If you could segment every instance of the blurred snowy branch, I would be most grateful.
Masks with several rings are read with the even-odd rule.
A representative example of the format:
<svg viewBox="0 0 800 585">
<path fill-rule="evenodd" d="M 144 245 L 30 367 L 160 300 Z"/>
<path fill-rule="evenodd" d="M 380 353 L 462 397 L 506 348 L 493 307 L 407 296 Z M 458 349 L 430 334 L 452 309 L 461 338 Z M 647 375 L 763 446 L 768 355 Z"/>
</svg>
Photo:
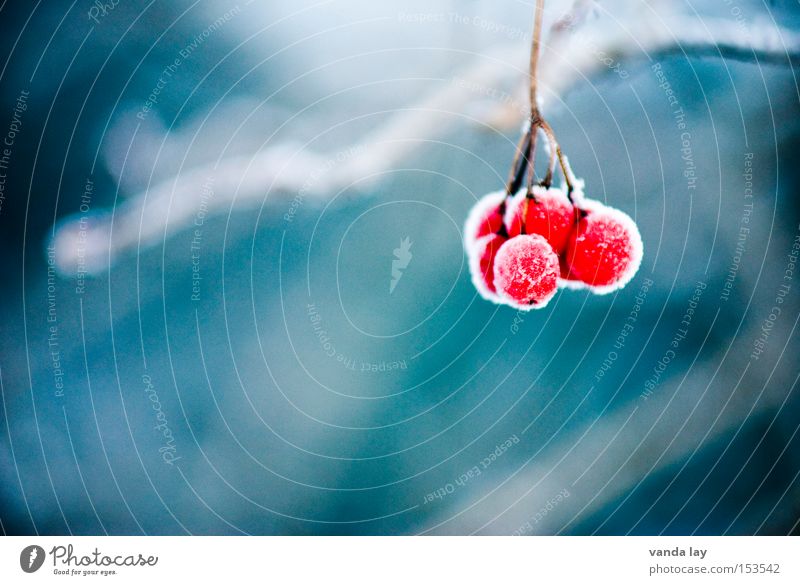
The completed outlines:
<svg viewBox="0 0 800 585">
<path fill-rule="evenodd" d="M 222 160 L 214 165 L 202 165 L 152 185 L 115 208 L 113 214 L 92 216 L 91 221 L 77 217 L 68 218 L 57 227 L 54 242 L 57 266 L 65 275 L 79 270 L 94 274 L 106 270 L 118 255 L 128 250 L 155 245 L 171 234 L 190 225 L 199 209 L 201 193 L 210 182 L 214 196 L 204 199 L 204 214 L 228 212 L 235 207 L 258 205 L 266 199 L 280 198 L 289 201 L 303 191 L 303 196 L 323 198 L 354 183 L 367 184 L 419 148 L 420 142 L 441 137 L 465 121 L 461 113 L 472 110 L 482 96 L 471 87 L 496 88 L 525 77 L 527 43 L 514 42 L 487 50 L 455 77 L 460 83 L 448 83 L 417 104 L 395 111 L 384 123 L 349 148 L 340 151 L 352 154 L 311 183 L 308 178 L 311 170 L 320 168 L 336 154 L 313 154 L 302 144 L 278 143 L 250 156 L 240 155 Z M 655 60 L 667 54 L 722 57 L 761 63 L 790 63 L 800 57 L 800 35 L 767 21 L 749 25 L 739 20 L 702 17 L 677 11 L 673 2 L 635 3 L 635 7 L 617 11 L 590 0 L 576 0 L 568 13 L 553 22 L 543 48 L 540 72 L 542 108 L 567 93 L 569 89 L 601 73 L 616 70 L 612 65 L 642 58 Z M 484 116 L 483 123 L 506 129 L 522 123 L 523 98 L 514 104 L 507 100 Z"/>
</svg>

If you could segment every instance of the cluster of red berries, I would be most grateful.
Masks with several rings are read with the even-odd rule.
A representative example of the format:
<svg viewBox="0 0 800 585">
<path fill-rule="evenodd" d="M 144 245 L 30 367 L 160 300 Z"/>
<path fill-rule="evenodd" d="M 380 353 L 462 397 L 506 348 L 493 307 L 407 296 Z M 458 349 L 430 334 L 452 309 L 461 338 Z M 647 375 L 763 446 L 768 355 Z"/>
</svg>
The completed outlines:
<svg viewBox="0 0 800 585">
<path fill-rule="evenodd" d="M 605 294 L 622 287 L 633 278 L 641 262 L 643 247 L 638 229 L 630 216 L 599 202 L 584 198 L 578 190 L 571 199 L 561 189 L 535 186 L 529 196 L 525 188 L 511 198 L 503 191 L 492 193 L 481 198 L 472 209 L 466 222 L 464 238 L 473 282 L 483 298 L 525 310 L 544 307 L 560 287 L 589 289 L 598 294 Z"/>
</svg>

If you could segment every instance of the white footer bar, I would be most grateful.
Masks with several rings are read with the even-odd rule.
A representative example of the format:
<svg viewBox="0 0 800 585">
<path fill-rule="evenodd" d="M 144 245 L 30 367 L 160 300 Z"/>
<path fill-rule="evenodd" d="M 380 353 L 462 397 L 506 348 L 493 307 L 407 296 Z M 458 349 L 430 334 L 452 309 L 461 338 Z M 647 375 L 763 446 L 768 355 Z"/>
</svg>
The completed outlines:
<svg viewBox="0 0 800 585">
<path fill-rule="evenodd" d="M 228 583 L 290 583 L 399 584 L 444 582 L 459 585 L 473 584 L 554 583 L 601 579 L 616 583 L 800 583 L 799 540 L 789 537 L 627 537 L 621 538 L 607 537 L 7 537 L 0 539 L 0 583 L 42 583 L 51 581 L 77 583 L 185 583 L 191 578 Z"/>
</svg>

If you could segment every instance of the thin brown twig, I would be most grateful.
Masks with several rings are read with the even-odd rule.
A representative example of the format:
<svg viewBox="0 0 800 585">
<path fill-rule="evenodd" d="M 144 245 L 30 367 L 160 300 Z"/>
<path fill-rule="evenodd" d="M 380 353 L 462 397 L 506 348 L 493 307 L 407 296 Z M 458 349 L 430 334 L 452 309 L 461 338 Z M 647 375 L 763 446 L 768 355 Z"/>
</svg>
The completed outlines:
<svg viewBox="0 0 800 585">
<path fill-rule="evenodd" d="M 563 173 L 566 186 L 567 186 L 567 195 L 571 202 L 572 198 L 571 195 L 574 188 L 571 181 L 570 177 L 572 173 L 568 163 L 564 157 L 551 126 L 545 120 L 541 120 L 541 128 L 548 138 L 551 145 L 551 163 L 553 156 L 557 157 Z"/>
<path fill-rule="evenodd" d="M 506 186 L 506 192 L 507 196 L 512 196 L 519 188 L 521 179 L 520 175 L 527 163 L 527 157 L 523 157 L 521 153 L 529 151 L 530 130 L 529 130 L 520 137 L 517 145 L 511 168 Z M 520 169 L 520 161 L 524 167 Z"/>
<path fill-rule="evenodd" d="M 530 102 L 531 118 L 532 122 L 539 117 L 537 91 L 537 85 L 538 61 L 540 50 L 542 25 L 543 23 L 544 0 L 537 0 L 533 34 L 530 58 L 529 72 L 530 76 Z"/>
<path fill-rule="evenodd" d="M 558 146 L 553 134 L 545 132 L 549 145 L 550 154 L 548 164 L 547 172 L 540 184 L 546 188 L 551 186 L 553 179 L 555 170 L 556 156 Z"/>
</svg>

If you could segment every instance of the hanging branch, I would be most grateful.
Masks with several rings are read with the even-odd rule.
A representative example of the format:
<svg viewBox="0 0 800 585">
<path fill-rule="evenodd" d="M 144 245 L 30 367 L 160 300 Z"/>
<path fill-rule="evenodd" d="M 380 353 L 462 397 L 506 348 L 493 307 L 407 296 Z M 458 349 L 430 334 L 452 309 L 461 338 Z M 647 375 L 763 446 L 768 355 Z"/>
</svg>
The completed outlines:
<svg viewBox="0 0 800 585">
<path fill-rule="evenodd" d="M 527 172 L 527 199 L 535 199 L 533 189 L 535 172 L 534 168 L 535 152 L 538 133 L 541 129 L 547 138 L 550 151 L 550 158 L 546 175 L 539 184 L 547 188 L 552 184 L 555 168 L 555 160 L 559 161 L 567 188 L 567 195 L 571 202 L 573 188 L 571 171 L 558 143 L 553 130 L 540 113 L 538 101 L 538 71 L 544 8 L 544 0 L 537 0 L 535 11 L 534 25 L 529 63 L 529 92 L 530 108 L 529 123 L 517 147 L 506 189 L 507 196 L 512 196 L 518 189 L 525 172 Z M 556 27 L 563 26 L 556 23 Z M 523 162 L 520 166 L 520 158 Z"/>
<path fill-rule="evenodd" d="M 540 47 L 544 7 L 544 0 L 537 0 L 531 49 L 529 70 L 530 92 L 529 96 L 530 102 L 530 124 L 528 132 L 531 134 L 530 144 L 527 157 L 528 159 L 528 173 L 527 196 L 532 198 L 532 194 L 534 172 L 535 149 L 538 132 L 542 119 L 538 108 L 537 85 L 537 72 Z"/>
<path fill-rule="evenodd" d="M 507 196 L 511 196 L 519 190 L 525 177 L 525 173 L 528 165 L 528 153 L 530 148 L 531 134 L 530 130 L 523 133 L 517 146 L 507 184 L 506 191 Z"/>
<path fill-rule="evenodd" d="M 537 83 L 548 90 L 543 99 L 566 94 L 570 88 L 592 76 L 610 71 L 596 55 L 601 52 L 617 61 L 646 58 L 657 59 L 667 54 L 716 56 L 754 63 L 787 64 L 800 62 L 800 34 L 771 22 L 751 26 L 747 32 L 729 18 L 700 17 L 677 10 L 675 3 L 641 6 L 621 15 L 617 26 L 584 26 L 592 1 L 576 0 L 569 14 L 551 27 L 541 63 L 537 63 Z M 115 210 L 112 238 L 111 214 L 93 216 L 88 224 L 80 213 L 64 219 L 55 228 L 56 267 L 63 274 L 73 274 L 79 265 L 89 273 L 102 273 L 124 252 L 150 247 L 192 224 L 197 210 L 198 198 L 209 175 L 207 163 L 146 187 Z M 456 116 L 442 116 L 442 112 L 464 111 L 476 96 L 457 84 L 447 84 L 417 103 L 400 110 L 347 150 L 360 152 L 321 179 L 308 194 L 309 198 L 322 198 L 366 177 L 379 177 L 383 171 L 417 151 L 420 142 L 442 136 L 463 120 Z M 271 144 L 251 156 L 226 157 L 213 165 L 215 197 L 208 202 L 208 215 L 261 204 L 267 196 L 287 204 L 307 182 L 308 168 L 317 168 L 336 153 L 313 153 L 302 145 Z M 523 50 L 517 42 L 499 45 L 475 59 L 456 76 L 466 84 L 476 83 L 493 88 L 519 76 L 519 70 L 506 64 L 517 62 Z M 528 161 L 528 137 L 522 136 L 506 190 L 513 194 L 521 187 Z M 551 149 L 565 170 L 569 168 L 559 149 Z M 508 119 L 518 124 L 517 110 Z"/>
</svg>

